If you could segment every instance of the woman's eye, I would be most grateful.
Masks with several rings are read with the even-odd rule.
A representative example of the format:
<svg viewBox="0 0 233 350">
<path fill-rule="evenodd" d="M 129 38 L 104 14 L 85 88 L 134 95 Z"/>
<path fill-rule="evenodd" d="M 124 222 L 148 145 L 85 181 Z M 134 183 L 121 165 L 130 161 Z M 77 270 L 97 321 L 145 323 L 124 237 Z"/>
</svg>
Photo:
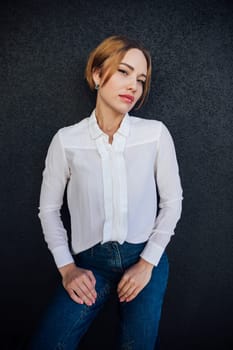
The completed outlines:
<svg viewBox="0 0 233 350">
<path fill-rule="evenodd" d="M 118 69 L 118 71 L 124 75 L 128 75 L 128 72 L 126 70 L 122 69 Z"/>
<path fill-rule="evenodd" d="M 138 82 L 142 84 L 144 86 L 145 85 L 145 81 L 144 80 L 140 80 L 139 78 Z"/>
</svg>

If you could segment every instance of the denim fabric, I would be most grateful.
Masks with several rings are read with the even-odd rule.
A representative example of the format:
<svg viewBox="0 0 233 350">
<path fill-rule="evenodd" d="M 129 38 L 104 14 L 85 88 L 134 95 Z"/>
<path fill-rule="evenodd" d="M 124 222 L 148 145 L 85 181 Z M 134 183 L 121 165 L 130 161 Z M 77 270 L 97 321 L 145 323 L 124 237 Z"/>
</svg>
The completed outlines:
<svg viewBox="0 0 233 350">
<path fill-rule="evenodd" d="M 87 330 L 91 323 L 112 293 L 116 293 L 117 285 L 122 275 L 126 269 L 138 261 L 140 254 L 146 243 L 132 244 L 126 242 L 121 245 L 116 242 L 108 242 L 103 245 L 99 244 L 75 256 L 75 260 L 78 266 L 92 270 L 96 279 L 97 300 L 92 306 L 81 305 L 74 302 L 62 286 L 59 287 L 54 298 L 47 311 L 38 330 L 37 334 L 34 338 L 29 350 L 76 350 L 80 340 Z M 162 305 L 168 277 L 168 262 L 166 253 L 164 253 L 160 261 L 158 266 L 153 269 L 151 280 L 135 299 L 130 302 L 119 303 L 120 324 L 118 349 L 123 350 L 154 350 L 157 337 Z"/>
</svg>

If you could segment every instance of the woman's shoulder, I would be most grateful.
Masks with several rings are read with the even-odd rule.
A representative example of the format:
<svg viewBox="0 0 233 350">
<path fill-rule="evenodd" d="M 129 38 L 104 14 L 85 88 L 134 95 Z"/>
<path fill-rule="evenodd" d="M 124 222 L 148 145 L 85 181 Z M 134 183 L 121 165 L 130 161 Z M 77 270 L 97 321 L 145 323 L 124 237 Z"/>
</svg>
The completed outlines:
<svg viewBox="0 0 233 350">
<path fill-rule="evenodd" d="M 82 132 L 86 129 L 87 129 L 88 125 L 88 118 L 86 117 L 80 121 L 76 123 L 69 125 L 63 127 L 58 130 L 59 133 L 63 135 L 65 135 L 69 134 Z"/>
<path fill-rule="evenodd" d="M 57 134 L 61 140 L 64 146 L 70 147 L 77 146 L 81 143 L 81 145 L 84 141 L 87 142 L 88 126 L 88 117 L 85 117 L 85 118 L 78 122 L 74 124 L 62 127 L 57 132 Z"/>
<path fill-rule="evenodd" d="M 133 116 L 130 116 L 132 123 L 133 124 L 140 127 L 141 126 L 149 127 L 160 128 L 163 123 L 163 122 L 157 119 L 148 118 L 136 116 L 131 115 Z"/>
<path fill-rule="evenodd" d="M 145 136 L 154 139 L 158 139 L 161 133 L 163 127 L 165 126 L 163 122 L 157 119 L 152 119 L 144 118 L 136 116 L 130 116 L 131 120 L 130 124 L 132 129 L 135 134 L 140 134 L 141 136 Z"/>
</svg>

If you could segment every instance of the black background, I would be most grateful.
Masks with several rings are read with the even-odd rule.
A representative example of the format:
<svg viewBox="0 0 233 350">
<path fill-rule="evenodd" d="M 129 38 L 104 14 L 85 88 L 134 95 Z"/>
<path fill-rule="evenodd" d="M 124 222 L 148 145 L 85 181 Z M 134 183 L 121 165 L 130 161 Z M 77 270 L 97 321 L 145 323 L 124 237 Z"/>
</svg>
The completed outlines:
<svg viewBox="0 0 233 350">
<path fill-rule="evenodd" d="M 29 338 L 41 314 L 60 278 L 52 258 L 44 242 L 38 217 L 38 201 L 45 156 L 52 137 L 59 128 L 72 124 L 89 115 L 94 106 L 95 96 L 89 91 L 84 78 L 84 67 L 90 50 L 109 35 L 122 34 L 141 40 L 150 51 L 153 59 L 153 74 L 151 93 L 146 106 L 133 114 L 146 118 L 162 120 L 166 124 L 174 138 L 184 193 L 182 218 L 177 227 L 176 234 L 167 248 L 170 261 L 170 277 L 163 310 L 160 332 L 161 350 L 180 349 L 218 349 L 225 350 L 233 348 L 233 266 L 232 213 L 233 173 L 232 169 L 233 55 L 233 3 L 229 1 L 180 1 L 160 0 L 111 2 L 106 0 L 92 1 L 7 1 L 1 3 L 0 40 L 0 82 L 1 198 L 0 202 L 1 228 L 1 349 L 22 349 Z M 100 319 L 96 321 L 82 345 L 82 349 L 93 349 L 100 346 L 104 349 L 112 349 L 116 319 L 114 308 L 110 308 L 102 314 L 104 325 L 100 328 Z M 63 212 L 65 224 L 70 225 L 65 207 Z"/>
</svg>

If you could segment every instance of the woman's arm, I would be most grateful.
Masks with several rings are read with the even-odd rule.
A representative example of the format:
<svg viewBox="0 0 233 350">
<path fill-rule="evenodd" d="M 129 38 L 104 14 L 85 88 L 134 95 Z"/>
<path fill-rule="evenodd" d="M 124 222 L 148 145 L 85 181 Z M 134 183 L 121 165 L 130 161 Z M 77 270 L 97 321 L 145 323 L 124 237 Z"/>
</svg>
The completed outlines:
<svg viewBox="0 0 233 350">
<path fill-rule="evenodd" d="M 158 264 L 161 257 L 174 232 L 177 223 L 181 216 L 183 193 L 180 180 L 179 171 L 173 139 L 165 125 L 161 122 L 161 130 L 158 147 L 158 151 L 155 164 L 155 177 L 159 194 L 159 211 L 150 237 L 141 255 L 142 258 L 154 265 Z"/>
<path fill-rule="evenodd" d="M 45 164 L 45 168 L 43 172 L 43 178 L 40 197 L 39 215 L 45 239 L 51 252 L 52 253 L 59 271 L 62 277 L 62 282 L 64 287 L 73 301 L 82 304 L 84 303 L 89 306 L 94 303 L 97 295 L 95 289 L 95 277 L 91 271 L 80 268 L 75 265 L 72 255 L 69 249 L 67 233 L 62 222 L 60 211 L 63 201 L 64 191 L 70 176 L 70 172 L 60 134 L 59 131 L 53 138 L 48 150 Z"/>
<path fill-rule="evenodd" d="M 45 240 L 55 260 L 57 267 L 60 267 L 73 262 L 73 258 L 69 250 L 67 234 L 61 219 L 60 211 L 63 201 L 64 191 L 68 180 L 70 176 L 70 172 L 66 158 L 64 149 L 61 138 L 60 131 L 58 131 L 53 138 L 50 144 L 45 163 L 45 168 L 43 172 L 43 179 L 41 189 L 40 198 L 39 215 Z"/>
<path fill-rule="evenodd" d="M 171 136 L 165 125 L 161 124 L 161 130 L 157 155 L 155 165 L 155 176 L 160 198 L 159 205 L 159 212 L 156 218 L 154 226 L 149 239 L 142 253 L 139 261 L 128 269 L 124 274 L 118 285 L 118 296 L 120 300 L 128 302 L 134 299 L 147 284 L 150 280 L 153 268 L 158 264 L 161 257 L 174 232 L 174 230 L 181 214 L 182 190 L 180 181 L 179 172 L 176 156 L 174 144 Z"/>
</svg>

